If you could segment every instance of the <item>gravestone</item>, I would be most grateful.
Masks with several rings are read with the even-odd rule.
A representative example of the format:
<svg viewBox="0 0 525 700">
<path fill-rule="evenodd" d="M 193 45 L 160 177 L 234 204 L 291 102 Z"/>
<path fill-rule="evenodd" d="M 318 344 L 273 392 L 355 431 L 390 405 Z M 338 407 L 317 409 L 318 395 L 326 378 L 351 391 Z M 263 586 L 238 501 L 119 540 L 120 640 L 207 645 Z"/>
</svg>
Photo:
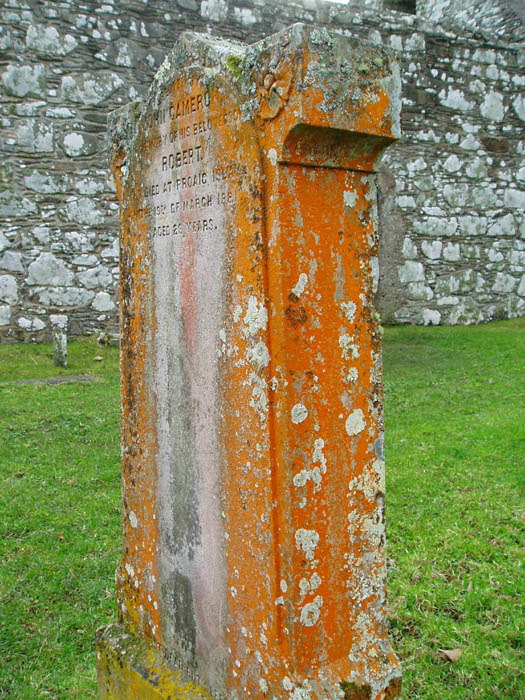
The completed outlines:
<svg viewBox="0 0 525 700">
<path fill-rule="evenodd" d="M 61 314 L 53 314 L 49 316 L 53 339 L 54 362 L 56 366 L 67 367 L 67 342 L 68 316 Z"/>
<path fill-rule="evenodd" d="M 163 64 L 144 104 L 134 103 L 111 115 L 112 163 L 120 204 L 122 447 L 124 522 L 123 558 L 116 575 L 120 622 L 97 633 L 100 698 L 176 698 L 330 700 L 334 698 L 382 700 L 399 696 L 401 670 L 387 638 L 381 337 L 373 300 L 377 271 L 375 167 L 382 152 L 399 133 L 399 69 L 392 55 L 378 48 L 299 24 L 251 47 L 186 32 Z"/>
</svg>

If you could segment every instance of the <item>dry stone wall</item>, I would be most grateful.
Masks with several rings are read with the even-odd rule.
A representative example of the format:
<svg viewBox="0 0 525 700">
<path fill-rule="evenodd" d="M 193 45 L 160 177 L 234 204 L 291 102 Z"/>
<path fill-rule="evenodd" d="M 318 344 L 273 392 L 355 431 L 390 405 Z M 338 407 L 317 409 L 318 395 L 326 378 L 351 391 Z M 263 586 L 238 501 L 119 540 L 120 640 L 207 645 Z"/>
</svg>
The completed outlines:
<svg viewBox="0 0 525 700">
<path fill-rule="evenodd" d="M 322 0 L 131 0 L 5 0 L 0 11 L 0 79 L 2 128 L 0 146 L 0 339 L 7 341 L 51 338 L 50 314 L 67 314 L 71 334 L 117 331 L 117 203 L 107 164 L 106 121 L 108 112 L 144 94 L 179 32 L 188 29 L 251 42 L 301 20 L 397 49 L 402 57 L 404 139 L 387 153 L 380 178 L 380 221 L 383 237 L 378 305 L 385 321 L 436 324 L 470 323 L 522 315 L 525 307 L 525 206 L 524 57 L 522 45 L 502 42 L 500 30 L 491 41 L 486 33 L 474 34 L 386 8 L 381 0 L 366 0 L 347 6 Z M 510 39 L 520 38 L 516 28 Z"/>
<path fill-rule="evenodd" d="M 417 0 L 416 4 L 418 14 L 435 23 L 446 23 L 454 25 L 458 28 L 465 27 L 490 39 L 496 36 L 506 41 L 523 41 L 525 37 L 525 6 L 521 0 L 467 0 Z"/>
<path fill-rule="evenodd" d="M 410 33 L 393 32 L 386 40 L 403 51 L 405 61 L 403 84 L 403 119 L 404 141 L 387 155 L 384 164 L 393 174 L 396 186 L 393 216 L 382 223 L 393 242 L 383 255 L 384 283 L 395 276 L 390 292 L 383 295 L 379 305 L 390 320 L 430 324 L 443 323 L 451 324 L 479 322 L 522 315 L 524 310 L 525 225 L 523 219 L 525 203 L 523 66 L 523 53 L 510 47 L 482 45 L 471 38 L 452 36 L 445 31 L 417 31 Z M 393 266 L 384 258 L 393 254 L 397 257 Z"/>
</svg>

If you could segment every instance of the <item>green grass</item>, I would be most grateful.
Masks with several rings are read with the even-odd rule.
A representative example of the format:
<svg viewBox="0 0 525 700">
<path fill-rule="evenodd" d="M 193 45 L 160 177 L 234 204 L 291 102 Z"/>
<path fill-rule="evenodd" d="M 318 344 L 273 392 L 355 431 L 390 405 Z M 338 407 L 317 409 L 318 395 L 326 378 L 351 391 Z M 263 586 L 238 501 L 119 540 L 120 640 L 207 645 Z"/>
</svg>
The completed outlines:
<svg viewBox="0 0 525 700">
<path fill-rule="evenodd" d="M 461 328 L 387 328 L 385 334 L 385 369 L 387 474 L 387 511 L 391 636 L 404 667 L 405 700 L 525 699 L 523 668 L 522 554 L 524 517 L 523 484 L 525 441 L 524 377 L 525 373 L 524 320 Z M 0 566 L 0 698 L 96 698 L 93 629 L 115 618 L 113 573 L 120 553 L 120 489 L 118 427 L 118 354 L 116 348 L 100 348 L 92 341 L 80 341 L 69 346 L 70 365 L 66 371 L 53 367 L 50 346 L 0 346 Z M 14 385 L 6 382 L 21 379 L 90 372 L 102 380 L 94 384 Z M 462 648 L 461 659 L 449 663 L 438 650 Z"/>
<path fill-rule="evenodd" d="M 393 643 L 404 665 L 405 698 L 432 700 L 525 699 L 523 615 L 523 556 L 525 437 L 525 326 L 524 319 L 473 327 L 451 328 L 389 328 L 386 334 L 384 359 L 385 371 L 388 553 L 391 565 L 389 571 L 390 615 Z M 459 648 L 463 651 L 460 661 L 451 664 L 438 651 Z"/>
<path fill-rule="evenodd" d="M 118 348 L 99 348 L 96 343 L 83 341 L 69 345 L 69 366 L 66 370 L 53 367 L 51 346 L 12 345 L 0 347 L 0 570 L 0 697 L 32 700 L 36 698 L 94 698 L 96 681 L 93 636 L 96 627 L 114 618 L 114 573 L 120 550 L 120 487 L 118 430 L 119 416 Z M 101 378 L 96 384 L 8 385 L 7 380 L 89 373 Z M 93 361 L 94 356 L 102 356 L 104 361 Z"/>
</svg>

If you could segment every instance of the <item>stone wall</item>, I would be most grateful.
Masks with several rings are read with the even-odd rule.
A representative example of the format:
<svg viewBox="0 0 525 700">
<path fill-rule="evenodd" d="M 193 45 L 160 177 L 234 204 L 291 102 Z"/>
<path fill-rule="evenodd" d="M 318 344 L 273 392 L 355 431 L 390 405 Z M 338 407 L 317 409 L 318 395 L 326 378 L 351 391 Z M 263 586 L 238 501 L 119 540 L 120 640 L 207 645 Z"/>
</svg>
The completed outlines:
<svg viewBox="0 0 525 700">
<path fill-rule="evenodd" d="M 506 41 L 523 41 L 525 37 L 525 6 L 521 0 L 461 0 L 417 0 L 416 4 L 418 14 L 435 23 L 446 23 L 461 28 L 467 28 L 490 39 L 495 36 Z"/>
<path fill-rule="evenodd" d="M 117 207 L 106 156 L 106 117 L 111 110 L 142 95 L 179 32 L 185 28 L 252 42 L 297 21 L 312 23 L 398 49 L 402 60 L 404 139 L 387 153 L 380 181 L 380 214 L 384 240 L 378 305 L 386 322 L 469 323 L 522 315 L 525 307 L 525 225 L 523 221 L 525 169 L 523 70 L 525 60 L 522 48 L 482 34 L 431 24 L 424 18 L 387 9 L 392 4 L 409 7 L 411 3 L 369 0 L 347 6 L 322 0 L 86 0 L 5 0 L 0 12 L 0 74 L 2 137 L 0 144 L 0 340 L 39 340 L 50 336 L 49 314 L 66 313 L 72 334 L 117 330 Z M 520 38 L 516 27 L 510 38 Z"/>
<path fill-rule="evenodd" d="M 389 41 L 404 51 L 403 119 L 404 141 L 386 154 L 384 164 L 393 174 L 396 184 L 395 207 L 390 218 L 383 221 L 383 229 L 397 227 L 400 236 L 391 233 L 394 247 L 384 251 L 382 265 L 388 279 L 386 256 L 397 255 L 396 245 L 402 236 L 401 265 L 397 256 L 394 261 L 399 287 L 380 300 L 380 307 L 389 320 L 420 323 L 471 323 L 522 315 L 525 308 L 525 224 L 522 217 L 525 204 L 525 169 L 523 131 L 525 116 L 523 93 L 523 54 L 509 47 L 482 45 L 471 39 L 428 31 L 390 34 Z"/>
</svg>

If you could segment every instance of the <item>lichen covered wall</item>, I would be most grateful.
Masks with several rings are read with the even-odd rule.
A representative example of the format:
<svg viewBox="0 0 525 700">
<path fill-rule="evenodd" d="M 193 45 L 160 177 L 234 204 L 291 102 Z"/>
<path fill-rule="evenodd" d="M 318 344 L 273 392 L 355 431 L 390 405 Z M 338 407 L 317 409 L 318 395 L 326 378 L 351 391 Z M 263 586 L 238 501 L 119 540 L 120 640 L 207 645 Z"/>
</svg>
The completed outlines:
<svg viewBox="0 0 525 700">
<path fill-rule="evenodd" d="M 400 50 L 402 59 L 404 139 L 385 158 L 381 209 L 384 238 L 378 306 L 386 321 L 425 323 L 469 323 L 524 314 L 525 300 L 525 226 L 523 222 L 525 166 L 523 76 L 524 50 L 502 41 L 503 30 L 494 31 L 494 44 L 484 36 L 428 23 L 427 19 L 381 9 L 381 0 L 364 0 L 349 6 L 318 0 L 131 0 L 40 0 L 5 0 L 0 11 L 0 78 L 2 134 L 0 145 L 0 337 L 3 341 L 42 339 L 50 336 L 49 314 L 67 313 L 71 334 L 117 330 L 117 205 L 107 166 L 106 123 L 107 113 L 145 93 L 155 72 L 181 30 L 190 29 L 251 42 L 298 21 L 317 24 Z M 484 13 L 484 29 L 490 26 L 490 13 Z M 491 21 L 501 27 L 501 13 Z M 519 27 L 508 35 L 515 41 Z"/>
<path fill-rule="evenodd" d="M 393 174 L 396 184 L 394 216 L 383 221 L 383 229 L 396 226 L 400 234 L 384 255 L 395 256 L 398 289 L 378 303 L 392 321 L 432 324 L 474 323 L 522 315 L 525 308 L 525 225 L 523 218 L 525 203 L 525 169 L 523 131 L 525 103 L 522 97 L 524 54 L 510 48 L 482 46 L 466 39 L 451 38 L 442 33 L 414 32 L 389 34 L 387 41 L 403 50 L 405 69 L 403 80 L 403 119 L 404 141 L 387 154 L 384 165 Z M 384 280 L 388 278 L 388 261 L 383 257 Z M 401 264 L 396 246 L 401 245 Z"/>
<path fill-rule="evenodd" d="M 523 41 L 525 37 L 525 6 L 521 0 L 470 0 L 466 2 L 462 0 L 416 0 L 417 13 L 433 22 L 447 22 L 453 24 L 456 28 L 467 27 L 472 31 L 492 37 L 495 35 L 507 41 Z"/>
</svg>

